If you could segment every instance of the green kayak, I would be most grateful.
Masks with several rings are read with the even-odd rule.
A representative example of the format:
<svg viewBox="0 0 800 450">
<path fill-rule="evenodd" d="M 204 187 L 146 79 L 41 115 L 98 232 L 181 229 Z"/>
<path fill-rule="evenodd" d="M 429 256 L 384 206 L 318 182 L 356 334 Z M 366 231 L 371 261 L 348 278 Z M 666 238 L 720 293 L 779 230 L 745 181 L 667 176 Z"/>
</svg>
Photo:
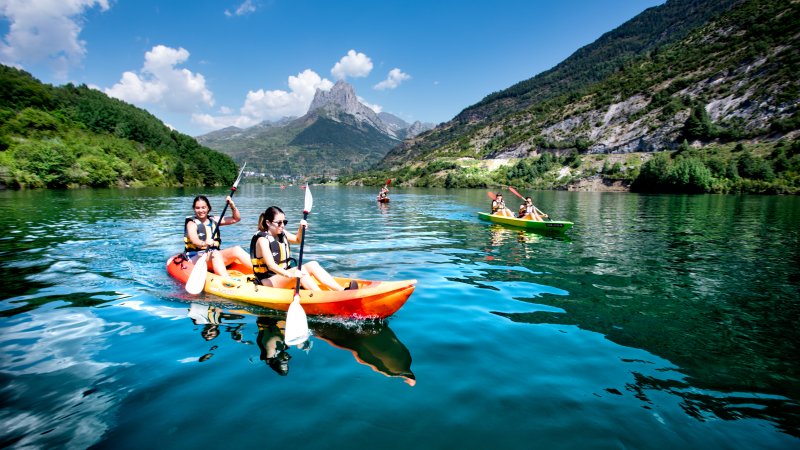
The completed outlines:
<svg viewBox="0 0 800 450">
<path fill-rule="evenodd" d="M 535 231 L 557 232 L 562 233 L 572 228 L 574 222 L 562 221 L 534 221 L 488 214 L 489 213 L 479 212 L 478 215 L 480 219 L 496 223 L 513 226 Z"/>
</svg>

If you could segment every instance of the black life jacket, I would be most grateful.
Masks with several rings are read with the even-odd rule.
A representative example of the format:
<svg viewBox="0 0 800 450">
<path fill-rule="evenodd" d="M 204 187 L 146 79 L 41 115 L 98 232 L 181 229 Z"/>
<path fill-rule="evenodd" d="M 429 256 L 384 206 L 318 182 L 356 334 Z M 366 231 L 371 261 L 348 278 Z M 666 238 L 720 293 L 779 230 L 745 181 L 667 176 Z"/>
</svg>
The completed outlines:
<svg viewBox="0 0 800 450">
<path fill-rule="evenodd" d="M 197 233 L 200 240 L 205 241 L 209 233 L 213 231 L 218 227 L 216 219 L 212 216 L 208 216 L 211 226 L 211 230 L 208 230 L 204 223 L 194 216 L 187 216 L 185 220 L 184 233 L 185 252 L 196 252 L 202 250 L 191 242 L 188 235 L 188 230 L 187 226 L 189 222 L 195 222 L 197 226 Z M 221 247 L 221 238 L 220 233 L 217 233 L 217 238 L 214 242 L 217 249 Z"/>
<path fill-rule="evenodd" d="M 268 279 L 276 273 L 269 270 L 264 257 L 257 257 L 256 248 L 256 244 L 259 238 L 263 237 L 268 240 L 270 251 L 272 253 L 273 259 L 278 265 L 285 269 L 290 267 L 291 252 L 288 240 L 283 232 L 279 235 L 277 240 L 270 234 L 261 230 L 252 237 L 250 245 L 250 255 L 254 274 L 259 283 L 264 279 Z"/>
</svg>

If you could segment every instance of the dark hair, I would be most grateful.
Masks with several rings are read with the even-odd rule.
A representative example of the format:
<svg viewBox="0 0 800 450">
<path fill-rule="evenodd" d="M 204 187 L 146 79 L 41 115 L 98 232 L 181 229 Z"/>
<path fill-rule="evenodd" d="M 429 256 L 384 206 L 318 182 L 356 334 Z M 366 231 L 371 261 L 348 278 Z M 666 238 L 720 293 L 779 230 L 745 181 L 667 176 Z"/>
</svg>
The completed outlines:
<svg viewBox="0 0 800 450">
<path fill-rule="evenodd" d="M 258 223 L 258 227 L 259 231 L 268 231 L 267 221 L 271 222 L 275 217 L 279 213 L 284 214 L 283 210 L 276 206 L 271 206 L 264 211 L 264 212 L 260 214 Z"/>
<path fill-rule="evenodd" d="M 210 202 L 206 196 L 203 195 L 199 195 L 194 198 L 192 206 L 193 209 L 196 205 L 196 203 L 200 200 L 204 201 L 208 206 L 209 213 L 212 209 Z"/>
</svg>

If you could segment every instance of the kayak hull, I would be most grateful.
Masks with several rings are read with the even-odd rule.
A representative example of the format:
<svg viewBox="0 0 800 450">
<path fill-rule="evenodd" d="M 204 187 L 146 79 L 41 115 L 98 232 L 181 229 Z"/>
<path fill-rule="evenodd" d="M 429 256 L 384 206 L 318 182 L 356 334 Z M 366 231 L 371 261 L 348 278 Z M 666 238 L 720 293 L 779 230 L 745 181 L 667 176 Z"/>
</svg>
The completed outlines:
<svg viewBox="0 0 800 450">
<path fill-rule="evenodd" d="M 386 198 L 380 198 L 376 200 L 380 203 L 389 203 L 390 199 L 388 197 Z"/>
<path fill-rule="evenodd" d="M 415 288 L 416 280 L 386 281 L 355 280 L 359 285 L 359 289 L 343 291 L 322 290 L 320 291 L 300 290 L 300 302 L 307 315 L 315 315 L 360 318 L 385 318 L 390 316 L 402 307 Z M 279 311 L 288 311 L 294 296 L 294 289 L 274 288 L 254 284 L 252 274 L 246 266 L 235 263 L 228 268 L 230 277 L 221 277 L 208 270 L 203 291 L 207 293 Z M 167 272 L 177 280 L 185 284 L 194 266 L 192 262 L 183 259 L 180 254 L 168 259 L 166 264 Z M 337 282 L 344 286 L 348 285 L 351 279 L 336 277 Z"/>
<path fill-rule="evenodd" d="M 478 217 L 483 220 L 495 223 L 517 227 L 535 231 L 562 233 L 572 228 L 574 222 L 562 221 L 537 221 L 494 215 L 482 212 L 478 212 Z"/>
</svg>

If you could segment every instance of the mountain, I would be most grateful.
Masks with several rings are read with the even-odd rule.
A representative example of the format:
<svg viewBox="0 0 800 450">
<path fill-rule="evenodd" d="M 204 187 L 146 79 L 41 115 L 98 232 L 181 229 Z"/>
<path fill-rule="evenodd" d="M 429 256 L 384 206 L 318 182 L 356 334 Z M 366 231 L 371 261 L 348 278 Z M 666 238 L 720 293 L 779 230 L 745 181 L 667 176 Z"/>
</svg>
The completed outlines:
<svg viewBox="0 0 800 450">
<path fill-rule="evenodd" d="M 456 185 L 476 185 L 508 182 L 516 167 L 526 165 L 516 173 L 528 173 L 531 178 L 522 177 L 517 180 L 532 185 L 565 186 L 572 178 L 597 174 L 595 168 L 578 169 L 580 157 L 671 150 L 702 149 L 711 146 L 753 148 L 757 157 L 793 158 L 800 127 L 800 82 L 797 75 L 800 64 L 800 33 L 800 2 L 773 0 L 672 0 L 646 11 L 578 51 L 552 69 L 494 94 L 467 108 L 450 121 L 407 141 L 387 154 L 379 167 L 405 172 L 410 184 L 445 184 L 446 178 Z M 724 174 L 719 167 L 739 164 L 735 154 L 710 163 L 710 156 L 700 163 L 716 178 L 742 178 L 735 174 Z M 548 170 L 559 172 L 545 183 L 529 168 L 547 153 L 556 158 Z M 485 170 L 469 181 L 459 175 L 466 168 L 499 167 L 506 168 L 493 174 Z M 775 170 L 786 170 L 786 164 L 767 161 Z M 637 160 L 639 166 L 649 158 L 646 154 Z M 788 151 L 773 146 L 790 146 Z M 607 157 L 624 163 L 626 159 Z M 738 173 L 748 172 L 739 166 Z"/>
<path fill-rule="evenodd" d="M 197 137 L 198 142 L 227 154 L 240 161 L 246 160 L 253 170 L 274 176 L 323 175 L 332 176 L 368 168 L 381 160 L 390 149 L 398 145 L 406 136 L 412 136 L 433 126 L 416 123 L 410 125 L 401 119 L 388 113 L 377 113 L 359 101 L 353 87 L 344 81 L 338 81 L 329 91 L 317 90 L 307 113 L 299 118 L 286 118 L 276 122 L 267 122 L 245 129 L 229 127 Z"/>
</svg>

